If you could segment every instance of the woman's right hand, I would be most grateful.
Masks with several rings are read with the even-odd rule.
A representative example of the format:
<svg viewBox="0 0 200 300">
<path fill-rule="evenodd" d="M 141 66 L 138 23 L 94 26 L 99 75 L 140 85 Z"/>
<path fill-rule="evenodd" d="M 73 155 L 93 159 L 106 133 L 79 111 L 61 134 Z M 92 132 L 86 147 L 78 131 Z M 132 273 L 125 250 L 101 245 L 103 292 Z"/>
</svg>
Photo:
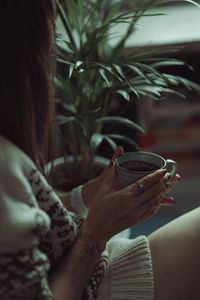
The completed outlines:
<svg viewBox="0 0 200 300">
<path fill-rule="evenodd" d="M 137 183 L 132 184 L 125 188 L 115 192 L 113 189 L 116 173 L 115 175 L 115 167 L 114 165 L 108 169 L 91 208 L 86 219 L 82 229 L 95 236 L 103 249 L 106 243 L 111 237 L 129 227 L 134 225 L 155 214 L 159 208 L 166 193 L 166 189 L 164 176 L 167 170 L 160 170 L 139 180 L 140 185 L 144 188 L 141 189 Z"/>
</svg>

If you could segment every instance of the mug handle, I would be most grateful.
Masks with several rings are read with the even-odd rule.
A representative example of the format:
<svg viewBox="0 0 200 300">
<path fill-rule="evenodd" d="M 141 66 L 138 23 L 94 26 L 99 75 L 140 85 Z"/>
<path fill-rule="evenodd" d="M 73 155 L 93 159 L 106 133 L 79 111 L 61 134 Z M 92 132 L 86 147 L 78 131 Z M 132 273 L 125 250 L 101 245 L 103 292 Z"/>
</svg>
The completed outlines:
<svg viewBox="0 0 200 300">
<path fill-rule="evenodd" d="M 177 164 L 174 160 L 168 159 L 166 159 L 166 167 L 167 169 L 170 173 L 170 177 L 167 179 L 169 180 L 173 179 L 175 175 L 177 172 Z"/>
</svg>

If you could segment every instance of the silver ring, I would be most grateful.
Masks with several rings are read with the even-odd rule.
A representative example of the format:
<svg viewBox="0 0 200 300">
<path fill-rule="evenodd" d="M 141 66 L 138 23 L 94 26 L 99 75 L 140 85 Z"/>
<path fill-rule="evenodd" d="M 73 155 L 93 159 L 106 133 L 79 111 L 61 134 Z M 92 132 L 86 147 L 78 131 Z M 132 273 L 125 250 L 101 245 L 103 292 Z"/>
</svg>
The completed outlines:
<svg viewBox="0 0 200 300">
<path fill-rule="evenodd" d="M 143 192 L 144 186 L 143 184 L 139 182 L 135 182 L 135 183 L 139 189 L 140 192 Z"/>
</svg>

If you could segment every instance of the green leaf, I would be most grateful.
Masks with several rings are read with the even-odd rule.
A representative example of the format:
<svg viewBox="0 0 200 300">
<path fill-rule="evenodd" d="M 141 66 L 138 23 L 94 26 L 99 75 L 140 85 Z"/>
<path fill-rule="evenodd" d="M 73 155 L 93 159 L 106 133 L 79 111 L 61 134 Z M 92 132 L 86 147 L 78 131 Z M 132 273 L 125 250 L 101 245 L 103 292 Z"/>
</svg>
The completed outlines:
<svg viewBox="0 0 200 300">
<path fill-rule="evenodd" d="M 115 149 L 116 151 L 117 145 L 113 139 L 109 137 L 104 135 L 104 140 L 109 144 L 113 151 L 114 153 Z"/>
<path fill-rule="evenodd" d="M 117 64 L 113 64 L 113 66 L 116 70 L 118 74 L 122 77 L 129 86 L 132 92 L 139 98 L 139 96 L 137 92 L 133 87 L 131 83 L 128 78 L 127 78 L 123 72 L 122 68 L 118 65 Z"/>
<path fill-rule="evenodd" d="M 111 135 L 99 134 L 95 134 L 97 133 L 93 134 L 91 140 L 90 144 L 93 150 L 96 151 L 96 150 L 100 145 L 103 141 L 104 139 L 107 142 L 114 152 L 116 150 L 117 146 Z"/>
<path fill-rule="evenodd" d="M 101 70 L 101 68 L 103 69 L 115 77 L 121 82 L 123 82 L 122 78 L 112 70 L 111 66 L 105 65 L 101 63 L 95 62 L 91 62 L 91 64 L 95 67 L 100 67 Z"/>
<path fill-rule="evenodd" d="M 74 50 L 72 44 L 67 42 L 63 39 L 58 39 L 60 40 L 56 40 L 56 44 L 57 48 L 60 52 L 63 52 L 69 54 L 69 53 L 72 54 L 74 53 Z"/>
<path fill-rule="evenodd" d="M 179 66 L 186 66 L 192 71 L 194 71 L 193 67 L 189 65 L 185 62 L 180 60 L 172 59 L 174 60 L 170 59 L 172 60 L 164 60 L 156 62 L 152 64 L 151 63 L 151 67 L 156 68 L 164 67 Z"/>
<path fill-rule="evenodd" d="M 65 12 L 62 6 L 59 2 L 59 0 L 56 0 L 56 4 L 58 13 L 63 23 L 65 29 L 69 37 L 70 41 L 75 48 L 76 46 L 76 44 L 72 33 L 73 31 L 69 23 L 69 21 Z"/>
<path fill-rule="evenodd" d="M 90 143 L 90 144 L 92 148 L 92 149 L 96 150 L 100 145 L 102 142 L 104 138 L 104 137 L 103 135 L 98 133 L 94 133 L 91 138 Z"/>
<path fill-rule="evenodd" d="M 88 135 L 85 127 L 76 117 L 72 116 L 66 116 L 61 114 L 57 116 L 56 120 L 60 126 L 66 125 L 69 126 L 73 126 L 76 131 L 77 129 L 77 131 L 82 137 L 87 138 L 88 138 Z"/>
<path fill-rule="evenodd" d="M 126 136 L 125 136 L 118 134 L 108 134 L 107 136 L 113 139 L 115 139 L 123 141 L 130 145 L 134 147 L 135 149 L 140 150 L 140 148 L 138 144 L 132 139 Z"/>
<path fill-rule="evenodd" d="M 111 84 L 106 75 L 106 73 L 104 69 L 99 69 L 98 71 L 104 80 L 107 84 L 108 88 L 109 86 L 110 88 Z"/>
<path fill-rule="evenodd" d="M 126 100 L 129 101 L 130 100 L 130 96 L 129 93 L 124 90 L 117 90 L 116 93 L 117 93 L 121 96 Z"/>
<path fill-rule="evenodd" d="M 187 2 L 197 6 L 200 8 L 200 3 L 199 5 L 196 1 L 188 0 L 184 0 L 182 1 Z"/>
<path fill-rule="evenodd" d="M 56 117 L 56 121 L 60 127 L 61 126 L 63 125 L 67 122 L 66 118 L 68 118 L 64 115 L 57 115 Z"/>
<path fill-rule="evenodd" d="M 64 111 L 62 112 L 64 113 L 68 116 L 70 114 L 72 115 L 70 116 L 77 115 L 77 110 L 76 106 L 72 103 L 68 103 L 64 101 L 61 100 L 63 99 L 57 99 L 56 104 L 61 106 Z"/>
<path fill-rule="evenodd" d="M 70 65 L 72 63 L 69 61 L 67 61 L 58 57 L 56 60 L 58 62 L 66 65 Z"/>
<path fill-rule="evenodd" d="M 72 63 L 71 63 L 69 67 L 68 74 L 68 79 L 69 81 L 71 77 L 75 68 L 76 64 Z"/>
<path fill-rule="evenodd" d="M 152 80 L 150 78 L 150 77 L 140 70 L 141 69 L 133 65 L 129 64 L 125 64 L 123 65 L 129 68 L 129 69 L 133 71 L 138 75 L 146 79 L 148 81 L 146 82 L 150 82 L 151 84 Z"/>
<path fill-rule="evenodd" d="M 182 93 L 176 90 L 168 88 L 164 88 L 164 92 L 167 93 L 173 94 L 179 96 L 184 99 L 186 99 L 186 96 Z"/>
<path fill-rule="evenodd" d="M 140 126 L 131 120 L 127 118 L 123 117 L 108 116 L 106 117 L 98 118 L 96 121 L 96 123 L 115 123 L 125 126 L 134 130 L 136 130 L 142 133 L 144 133 L 144 129 Z"/>
<path fill-rule="evenodd" d="M 192 81 L 182 77 L 173 75 L 165 74 L 164 74 L 169 80 L 172 84 L 177 85 L 185 86 L 188 90 L 192 90 L 199 94 L 200 94 L 200 85 Z"/>
</svg>

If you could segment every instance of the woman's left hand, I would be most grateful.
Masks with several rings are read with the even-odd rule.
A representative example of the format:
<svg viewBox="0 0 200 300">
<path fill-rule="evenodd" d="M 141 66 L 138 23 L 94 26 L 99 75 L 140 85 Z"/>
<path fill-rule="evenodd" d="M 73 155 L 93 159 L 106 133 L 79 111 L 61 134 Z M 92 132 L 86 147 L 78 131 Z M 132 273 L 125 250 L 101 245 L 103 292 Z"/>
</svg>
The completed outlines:
<svg viewBox="0 0 200 300">
<path fill-rule="evenodd" d="M 84 200 L 85 205 L 89 208 L 91 207 L 95 198 L 97 193 L 101 187 L 105 177 L 108 171 L 109 167 L 108 165 L 101 174 L 97 177 L 91 180 L 84 184 L 82 191 L 82 195 Z M 112 165 L 112 161 L 113 161 L 118 157 L 124 154 L 124 151 L 122 147 L 120 146 L 119 146 L 114 153 L 111 160 L 110 165 Z M 110 192 L 113 192 L 114 190 L 114 186 L 112 191 L 111 189 Z"/>
<path fill-rule="evenodd" d="M 100 175 L 84 184 L 82 190 L 82 197 L 85 205 L 89 210 L 92 205 L 97 193 L 101 187 L 103 183 L 104 178 L 106 177 L 110 166 L 107 166 L 104 170 Z M 69 210 L 75 212 L 76 212 L 72 206 L 71 205 L 70 192 L 57 192 L 57 193 L 65 207 Z M 124 153 L 124 151 L 122 147 L 118 147 L 114 153 L 114 154 L 110 163 L 111 165 L 113 160 Z M 113 192 L 113 190 L 110 190 L 110 192 Z"/>
</svg>

